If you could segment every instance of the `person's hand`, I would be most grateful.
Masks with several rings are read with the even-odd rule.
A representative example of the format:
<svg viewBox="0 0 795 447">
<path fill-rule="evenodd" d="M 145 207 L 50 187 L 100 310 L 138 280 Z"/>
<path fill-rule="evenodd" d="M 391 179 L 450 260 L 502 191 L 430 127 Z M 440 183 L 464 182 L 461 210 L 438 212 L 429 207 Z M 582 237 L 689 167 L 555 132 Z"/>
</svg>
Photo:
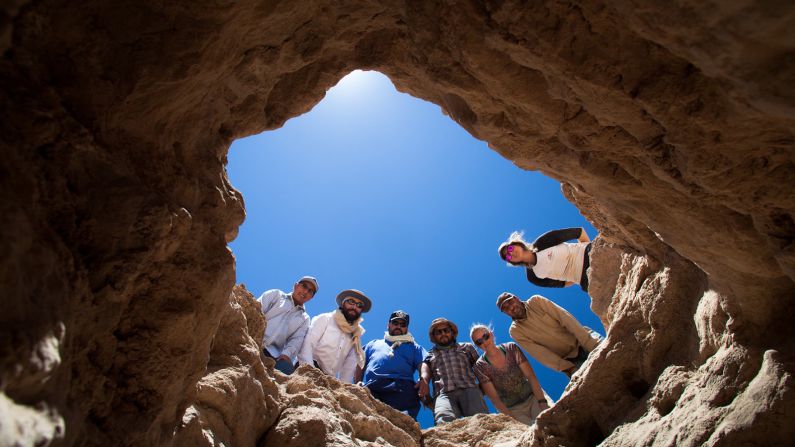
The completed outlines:
<svg viewBox="0 0 795 447">
<path fill-rule="evenodd" d="M 415 389 L 419 390 L 418 391 L 418 395 L 421 399 L 429 395 L 430 391 L 429 389 L 429 385 L 426 379 L 422 378 L 421 377 L 415 386 Z"/>
<path fill-rule="evenodd" d="M 292 363 L 292 362 L 291 358 L 283 354 L 277 358 L 277 360 L 281 360 L 286 361 Z"/>
</svg>

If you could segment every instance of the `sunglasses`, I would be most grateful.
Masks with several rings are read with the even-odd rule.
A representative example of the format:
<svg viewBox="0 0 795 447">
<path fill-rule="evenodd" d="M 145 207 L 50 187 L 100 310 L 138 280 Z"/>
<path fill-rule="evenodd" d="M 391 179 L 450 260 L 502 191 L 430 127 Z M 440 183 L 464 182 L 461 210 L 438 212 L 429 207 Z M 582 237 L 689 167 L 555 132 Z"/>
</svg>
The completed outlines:
<svg viewBox="0 0 795 447">
<path fill-rule="evenodd" d="M 404 328 L 408 326 L 408 325 L 405 321 L 401 320 L 392 320 L 394 321 L 390 321 L 390 323 L 391 325 Z"/>
<path fill-rule="evenodd" d="M 490 334 L 488 333 L 484 333 L 484 334 L 482 337 L 475 340 L 474 339 L 474 343 L 478 346 L 482 345 L 485 341 L 490 339 Z"/>
<path fill-rule="evenodd" d="M 514 245 L 510 245 L 506 248 L 506 252 L 505 257 L 507 261 L 511 261 L 512 259 L 512 253 L 514 249 Z"/>
<path fill-rule="evenodd" d="M 452 332 L 451 328 L 447 327 L 443 328 L 439 328 L 434 330 L 433 333 L 435 335 L 439 335 L 445 333 L 452 333 Z"/>
<path fill-rule="evenodd" d="M 344 304 L 348 303 L 358 308 L 359 309 L 361 309 L 366 305 L 362 302 L 351 299 L 347 299 L 343 301 L 343 305 Z"/>
</svg>

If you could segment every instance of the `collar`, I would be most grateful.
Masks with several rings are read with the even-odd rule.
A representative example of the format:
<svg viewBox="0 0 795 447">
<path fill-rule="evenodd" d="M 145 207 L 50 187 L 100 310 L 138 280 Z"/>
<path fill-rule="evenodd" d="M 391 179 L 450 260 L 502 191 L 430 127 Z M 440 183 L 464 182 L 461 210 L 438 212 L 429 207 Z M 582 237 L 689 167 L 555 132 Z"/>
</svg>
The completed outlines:
<svg viewBox="0 0 795 447">
<path fill-rule="evenodd" d="M 292 303 L 294 307 L 297 307 L 303 310 L 304 310 L 304 305 L 302 304 L 296 304 L 294 300 L 293 299 L 292 292 L 287 294 L 287 298 L 288 296 L 291 303 Z"/>
</svg>

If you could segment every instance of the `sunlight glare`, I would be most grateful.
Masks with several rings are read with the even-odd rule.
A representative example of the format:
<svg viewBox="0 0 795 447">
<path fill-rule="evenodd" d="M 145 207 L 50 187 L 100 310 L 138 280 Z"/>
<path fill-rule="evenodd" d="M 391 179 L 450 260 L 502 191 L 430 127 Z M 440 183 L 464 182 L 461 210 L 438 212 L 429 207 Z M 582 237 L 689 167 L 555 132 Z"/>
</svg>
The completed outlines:
<svg viewBox="0 0 795 447">
<path fill-rule="evenodd" d="M 380 76 L 387 77 L 379 72 L 371 71 L 365 71 L 357 69 L 343 77 L 335 86 L 328 90 L 327 96 L 349 101 L 359 101 L 366 100 L 378 90 L 378 81 Z"/>
</svg>

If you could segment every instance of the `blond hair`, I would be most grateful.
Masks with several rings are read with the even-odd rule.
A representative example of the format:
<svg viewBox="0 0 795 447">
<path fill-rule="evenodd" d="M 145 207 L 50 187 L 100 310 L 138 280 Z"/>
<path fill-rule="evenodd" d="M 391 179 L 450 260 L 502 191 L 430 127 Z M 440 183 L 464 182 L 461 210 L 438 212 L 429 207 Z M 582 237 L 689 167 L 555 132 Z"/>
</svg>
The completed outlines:
<svg viewBox="0 0 795 447">
<path fill-rule="evenodd" d="M 472 340 L 474 343 L 473 335 L 476 330 L 480 329 L 485 330 L 492 334 L 493 334 L 493 328 L 491 324 L 487 325 L 486 325 L 482 323 L 473 323 L 470 328 L 470 329 L 469 333 Z"/>
</svg>

